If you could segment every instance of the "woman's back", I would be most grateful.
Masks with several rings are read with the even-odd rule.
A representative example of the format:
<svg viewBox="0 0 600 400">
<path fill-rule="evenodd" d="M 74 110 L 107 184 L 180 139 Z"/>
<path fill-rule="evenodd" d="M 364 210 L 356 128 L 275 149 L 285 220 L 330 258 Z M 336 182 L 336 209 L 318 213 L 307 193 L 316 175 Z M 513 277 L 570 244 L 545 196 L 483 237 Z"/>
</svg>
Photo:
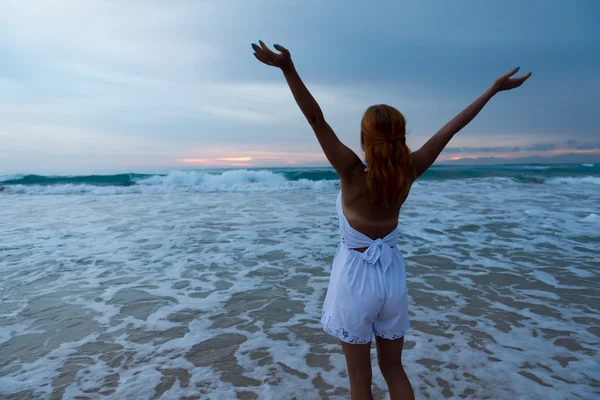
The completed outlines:
<svg viewBox="0 0 600 400">
<path fill-rule="evenodd" d="M 357 170 L 354 177 L 346 182 L 342 182 L 342 203 L 344 215 L 352 227 L 372 239 L 383 238 L 393 230 L 397 228 L 400 210 L 408 195 L 408 190 L 398 203 L 388 207 L 382 207 L 373 203 L 368 193 L 366 183 L 366 170 Z"/>
</svg>

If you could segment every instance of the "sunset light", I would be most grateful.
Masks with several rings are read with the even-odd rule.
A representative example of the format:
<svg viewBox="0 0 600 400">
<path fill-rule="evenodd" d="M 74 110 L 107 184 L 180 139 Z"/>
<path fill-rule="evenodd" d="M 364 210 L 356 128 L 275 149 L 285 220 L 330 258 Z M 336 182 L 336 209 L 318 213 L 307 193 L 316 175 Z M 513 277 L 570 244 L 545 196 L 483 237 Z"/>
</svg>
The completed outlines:
<svg viewBox="0 0 600 400">
<path fill-rule="evenodd" d="M 208 162 L 208 160 L 204 159 L 195 158 L 191 158 L 189 159 L 181 159 L 180 161 L 187 164 L 204 164 Z"/>
<path fill-rule="evenodd" d="M 227 157 L 223 158 L 217 158 L 218 161 L 223 161 L 240 162 L 251 161 L 254 159 L 251 157 Z"/>
</svg>

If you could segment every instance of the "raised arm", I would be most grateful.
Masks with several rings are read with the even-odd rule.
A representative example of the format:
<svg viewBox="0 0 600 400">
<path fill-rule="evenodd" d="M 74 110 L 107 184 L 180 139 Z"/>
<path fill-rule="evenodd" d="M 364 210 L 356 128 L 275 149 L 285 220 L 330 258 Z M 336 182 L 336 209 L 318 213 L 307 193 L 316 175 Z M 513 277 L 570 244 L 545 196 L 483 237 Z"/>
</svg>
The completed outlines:
<svg viewBox="0 0 600 400">
<path fill-rule="evenodd" d="M 349 178 L 357 168 L 363 168 L 360 158 L 350 149 L 341 142 L 327 122 L 320 107 L 302 81 L 295 68 L 289 51 L 280 45 L 273 45 L 280 53 L 272 52 L 263 42 L 259 40 L 260 46 L 253 43 L 254 54 L 257 59 L 265 64 L 277 67 L 281 69 L 288 84 L 295 100 L 314 132 L 327 158 L 342 179 Z"/>
<path fill-rule="evenodd" d="M 413 165 L 417 173 L 417 177 L 424 173 L 433 163 L 452 138 L 458 132 L 474 119 L 492 97 L 501 91 L 513 89 L 522 85 L 531 75 L 531 72 L 519 78 L 511 78 L 520 68 L 516 68 L 508 73 L 498 78 L 481 96 L 445 125 L 418 150 L 412 153 Z"/>
</svg>

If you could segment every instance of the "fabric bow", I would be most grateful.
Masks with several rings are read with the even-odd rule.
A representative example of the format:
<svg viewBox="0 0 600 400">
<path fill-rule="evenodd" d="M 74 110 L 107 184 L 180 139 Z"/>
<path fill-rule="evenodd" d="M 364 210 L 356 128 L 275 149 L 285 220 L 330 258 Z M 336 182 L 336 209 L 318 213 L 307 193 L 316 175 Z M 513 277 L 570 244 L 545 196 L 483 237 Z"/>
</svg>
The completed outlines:
<svg viewBox="0 0 600 400">
<path fill-rule="evenodd" d="M 372 242 L 370 246 L 362 253 L 362 257 L 364 261 L 370 264 L 374 265 L 379 260 L 384 270 L 386 270 L 392 261 L 392 257 L 393 253 L 392 249 L 386 242 L 379 238 Z"/>
</svg>

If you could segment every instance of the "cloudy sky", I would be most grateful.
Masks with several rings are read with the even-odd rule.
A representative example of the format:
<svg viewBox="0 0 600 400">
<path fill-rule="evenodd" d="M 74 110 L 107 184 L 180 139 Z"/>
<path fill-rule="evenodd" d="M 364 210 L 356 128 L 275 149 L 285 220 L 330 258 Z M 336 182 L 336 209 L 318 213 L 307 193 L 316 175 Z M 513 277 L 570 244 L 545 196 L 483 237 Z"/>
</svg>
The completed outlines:
<svg viewBox="0 0 600 400">
<path fill-rule="evenodd" d="M 201 166 L 243 166 L 328 165 L 314 136 L 297 108 L 280 72 L 255 61 L 250 43 L 259 39 L 289 47 L 298 70 L 322 107 L 326 117 L 344 142 L 359 152 L 359 124 L 362 112 L 373 103 L 389 103 L 401 110 L 408 120 L 409 146 L 415 150 L 451 118 L 474 99 L 499 75 L 517 66 L 534 74 L 522 88 L 498 95 L 472 124 L 454 138 L 439 160 L 463 157 L 550 155 L 568 152 L 600 152 L 600 137 L 597 119 L 600 91 L 600 1 L 404 1 L 390 1 L 168 0 L 0 0 L 0 173 L 54 173 L 152 171 Z"/>
</svg>

